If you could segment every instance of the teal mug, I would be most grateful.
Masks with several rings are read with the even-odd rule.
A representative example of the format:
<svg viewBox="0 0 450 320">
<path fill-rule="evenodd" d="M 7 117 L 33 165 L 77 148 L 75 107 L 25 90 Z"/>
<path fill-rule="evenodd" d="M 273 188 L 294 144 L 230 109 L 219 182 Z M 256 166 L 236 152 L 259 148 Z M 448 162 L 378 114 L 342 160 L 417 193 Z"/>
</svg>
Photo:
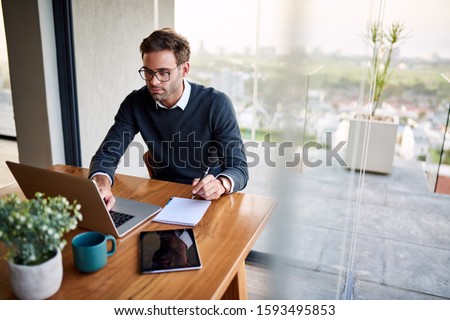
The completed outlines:
<svg viewBox="0 0 450 320">
<path fill-rule="evenodd" d="M 110 235 L 105 235 L 101 233 L 92 231 L 79 234 L 72 239 L 72 250 L 75 267 L 80 271 L 88 273 L 97 271 L 101 269 L 106 265 L 108 257 L 112 255 L 116 252 L 116 241 L 114 237 Z M 111 248 L 108 252 L 107 245 L 108 240 L 111 242 Z"/>
</svg>

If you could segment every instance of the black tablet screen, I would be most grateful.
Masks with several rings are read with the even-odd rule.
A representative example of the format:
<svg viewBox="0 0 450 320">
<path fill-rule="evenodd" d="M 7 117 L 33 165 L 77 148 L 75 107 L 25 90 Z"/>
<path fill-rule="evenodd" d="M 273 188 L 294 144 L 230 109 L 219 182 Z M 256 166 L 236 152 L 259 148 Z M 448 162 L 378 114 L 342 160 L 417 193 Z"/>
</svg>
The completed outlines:
<svg viewBox="0 0 450 320">
<path fill-rule="evenodd" d="M 141 232 L 139 241 L 140 251 L 140 269 L 142 273 L 166 272 L 198 269 L 202 268 L 195 239 L 194 234 L 192 229 L 179 229 L 177 230 L 151 231 Z"/>
</svg>

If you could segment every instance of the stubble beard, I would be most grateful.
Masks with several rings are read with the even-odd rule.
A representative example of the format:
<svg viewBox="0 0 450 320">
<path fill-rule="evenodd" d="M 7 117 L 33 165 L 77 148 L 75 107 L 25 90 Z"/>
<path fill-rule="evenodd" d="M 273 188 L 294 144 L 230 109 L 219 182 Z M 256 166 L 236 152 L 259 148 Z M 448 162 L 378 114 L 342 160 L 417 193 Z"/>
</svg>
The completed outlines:
<svg viewBox="0 0 450 320">
<path fill-rule="evenodd" d="M 156 88 L 154 87 L 151 88 L 148 88 L 149 91 L 152 97 L 155 101 L 159 101 L 159 102 L 166 99 L 168 97 L 167 90 L 163 88 L 159 87 L 155 87 L 164 92 L 160 93 L 155 93 L 150 90 Z"/>
</svg>

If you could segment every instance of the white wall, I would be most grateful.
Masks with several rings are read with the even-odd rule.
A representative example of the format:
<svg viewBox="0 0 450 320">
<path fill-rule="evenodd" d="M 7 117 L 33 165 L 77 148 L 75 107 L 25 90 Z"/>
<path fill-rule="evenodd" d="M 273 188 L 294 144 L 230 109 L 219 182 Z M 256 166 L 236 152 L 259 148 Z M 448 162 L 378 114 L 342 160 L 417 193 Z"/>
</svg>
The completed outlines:
<svg viewBox="0 0 450 320">
<path fill-rule="evenodd" d="M 114 1 L 98 0 L 72 0 L 76 67 L 81 141 L 82 167 L 88 167 L 91 159 L 113 122 L 114 117 L 123 99 L 133 90 L 140 88 L 145 84 L 139 76 L 137 71 L 142 65 L 139 48 L 142 39 L 148 36 L 154 29 L 154 3 L 150 0 L 118 0 Z M 147 175 L 147 171 L 140 160 L 142 153 L 137 147 L 133 147 L 130 156 L 129 167 L 124 168 L 122 162 L 118 172 L 127 174 L 143 176 Z M 173 0 L 165 0 L 158 3 L 158 21 L 160 27 L 174 27 Z M 139 135 L 136 141 L 143 147 L 143 142 Z"/>
</svg>

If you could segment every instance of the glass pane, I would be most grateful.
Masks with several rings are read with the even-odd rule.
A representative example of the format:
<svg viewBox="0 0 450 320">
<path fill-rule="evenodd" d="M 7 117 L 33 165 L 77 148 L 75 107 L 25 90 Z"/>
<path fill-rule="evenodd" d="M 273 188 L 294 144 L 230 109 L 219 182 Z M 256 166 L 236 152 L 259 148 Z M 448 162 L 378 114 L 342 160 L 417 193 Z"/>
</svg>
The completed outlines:
<svg viewBox="0 0 450 320">
<path fill-rule="evenodd" d="M 12 102 L 11 87 L 9 75 L 8 56 L 7 51 L 5 34 L 3 18 L 3 13 L 0 5 L 0 135 L 12 137 L 16 136 L 15 124 L 14 119 L 14 114 Z"/>
<path fill-rule="evenodd" d="M 364 46 L 360 39 L 356 39 L 357 45 L 348 46 L 355 39 L 354 28 L 364 29 L 366 18 L 355 14 L 358 10 L 367 11 L 367 2 L 361 5 L 352 2 L 355 8 L 337 16 L 323 11 L 325 3 L 289 1 L 214 1 L 214 10 L 198 12 L 192 8 L 210 8 L 211 2 L 197 0 L 188 2 L 176 1 L 176 28 L 187 36 L 193 45 L 190 79 L 224 90 L 233 100 L 245 141 L 250 171 L 250 182 L 244 192 L 275 196 L 280 200 L 277 211 L 253 249 L 256 256 L 266 257 L 266 263 L 273 262 L 278 285 L 265 298 L 306 299 L 339 299 L 343 291 L 348 258 L 350 215 L 348 200 L 352 192 L 353 173 L 344 168 L 343 157 L 334 151 L 340 151 L 345 137 L 339 135 L 340 114 L 352 108 L 360 96 L 361 58 L 352 56 L 356 53 L 361 53 Z M 238 15 L 228 29 L 219 19 L 229 19 L 236 11 Z M 214 80 L 218 74 L 232 86 Z M 205 56 L 204 63 L 199 65 L 197 56 Z M 351 26 L 345 23 L 351 19 L 356 21 Z M 338 6 L 330 2 L 325 5 Z M 349 51 L 338 52 L 341 48 Z M 331 23 L 333 32 L 328 29 Z"/>
<path fill-rule="evenodd" d="M 381 163 L 372 160 L 387 149 L 388 140 L 383 138 L 380 151 L 370 153 L 376 145 L 376 128 L 381 123 L 375 119 L 366 123 L 369 129 L 365 139 L 367 153 L 360 208 L 357 214 L 355 234 L 352 241 L 349 269 L 352 287 L 347 297 L 355 299 L 430 299 L 449 298 L 450 290 L 440 280 L 450 278 L 447 262 L 450 256 L 448 249 L 448 208 L 450 197 L 438 197 L 428 188 L 423 161 L 435 148 L 437 140 L 441 145 L 448 109 L 448 91 L 439 90 L 444 84 L 441 73 L 449 68 L 450 47 L 448 42 L 443 41 L 444 30 L 449 27 L 449 22 L 442 10 L 448 9 L 448 3 L 437 0 L 426 3 L 403 1 L 375 1 L 374 10 L 380 8 L 380 20 L 385 31 L 395 22 L 403 23 L 405 29 L 404 38 L 393 52 L 386 85 L 381 97 L 383 114 L 397 117 L 399 122 L 394 143 L 393 166 L 390 173 L 375 173 L 369 162 Z M 369 104 L 374 98 L 373 83 L 364 96 Z M 388 60 L 384 60 L 379 69 L 381 73 Z M 385 122 L 383 132 L 387 131 Z"/>
<path fill-rule="evenodd" d="M 15 180 L 5 163 L 6 160 L 18 162 L 18 154 L 17 143 L 15 140 L 16 134 L 10 82 L 9 75 L 8 56 L 7 51 L 3 17 L 2 7 L 0 4 L 0 187 L 9 184 Z"/>
<path fill-rule="evenodd" d="M 449 130 L 450 104 L 450 96 L 448 92 L 450 88 L 450 79 L 443 72 L 440 76 L 444 81 L 439 84 L 439 88 L 437 91 L 437 95 L 440 99 L 433 117 L 434 128 L 436 133 L 430 143 L 426 160 L 427 165 L 426 167 L 427 171 L 426 171 L 431 191 L 444 194 L 450 194 L 450 134 Z"/>
<path fill-rule="evenodd" d="M 439 113 L 448 93 L 441 90 L 443 81 L 439 74 L 449 70 L 450 47 L 444 39 L 448 21 L 444 14 L 447 3 L 440 0 L 424 3 L 406 1 L 335 1 L 329 0 L 307 1 L 193 1 L 176 1 L 176 28 L 193 42 L 193 57 L 208 54 L 208 59 L 197 69 L 195 57 L 192 61 L 191 79 L 215 86 L 232 96 L 245 139 L 250 169 L 250 183 L 244 191 L 279 197 L 277 211 L 255 246 L 256 256 L 269 259 L 279 278 L 267 297 L 295 299 L 417 299 L 450 296 L 450 292 L 438 278 L 446 279 L 450 277 L 445 261 L 449 258 L 447 230 L 450 226 L 446 209 L 450 203 L 449 198 L 435 197 L 428 189 L 423 166 L 432 138 L 442 135 L 433 120 Z M 373 79 L 369 70 L 373 55 L 364 38 L 367 24 L 378 20 L 385 27 L 396 21 L 404 22 L 406 32 L 400 46 L 392 53 L 388 81 L 382 96 L 381 112 L 398 120 L 398 124 L 383 131 L 392 133 L 390 153 L 390 169 L 383 173 L 369 165 L 382 163 L 371 150 L 378 144 L 387 149 L 388 140 L 376 138 L 375 121 L 361 121 L 357 138 L 362 147 L 350 150 L 353 113 L 370 111 L 374 95 Z M 367 153 L 357 171 L 348 170 L 342 162 Z M 213 75 L 218 73 L 241 90 L 212 81 Z M 425 269 L 434 271 L 433 282 L 426 281 Z M 232 76 L 235 69 L 247 81 L 243 82 Z M 233 23 L 219 22 L 234 16 Z M 193 8 L 204 8 L 201 13 Z"/>
</svg>

